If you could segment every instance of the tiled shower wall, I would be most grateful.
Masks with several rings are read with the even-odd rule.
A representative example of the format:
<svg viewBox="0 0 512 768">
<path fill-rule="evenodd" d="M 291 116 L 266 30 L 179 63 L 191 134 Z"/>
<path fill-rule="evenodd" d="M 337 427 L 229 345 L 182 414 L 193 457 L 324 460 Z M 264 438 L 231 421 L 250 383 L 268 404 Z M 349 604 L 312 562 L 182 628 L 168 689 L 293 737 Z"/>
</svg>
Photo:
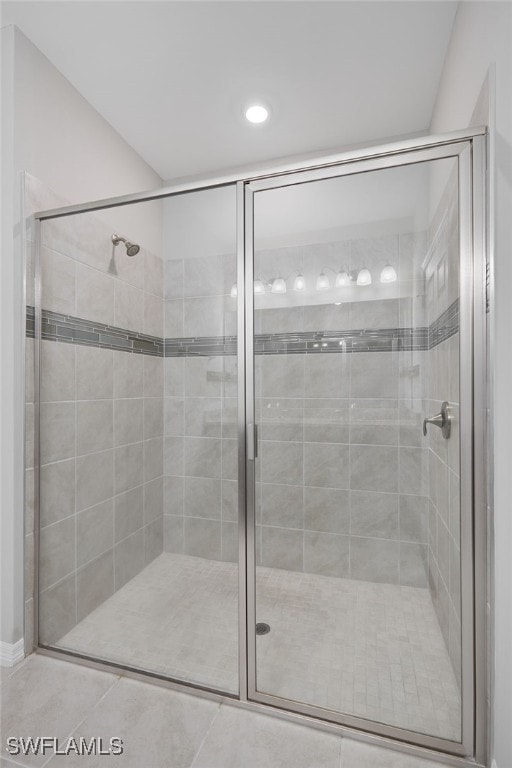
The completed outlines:
<svg viewBox="0 0 512 768">
<path fill-rule="evenodd" d="M 301 271 L 311 282 L 334 254 L 345 253 L 349 267 L 365 264 L 375 271 L 389 260 L 399 272 L 398 284 L 377 287 L 376 297 L 366 301 L 287 306 L 282 303 L 297 301 L 297 293 L 276 298 L 277 307 L 256 308 L 255 327 L 262 344 L 256 354 L 257 421 L 260 427 L 260 456 L 257 463 L 257 560 L 264 565 L 336 576 L 418 586 L 427 585 L 428 502 L 427 451 L 421 432 L 424 349 L 399 349 L 396 329 L 424 327 L 424 282 L 421 264 L 426 252 L 426 233 L 422 233 L 258 252 L 255 270 L 267 276 Z M 165 549 L 219 559 L 236 559 L 236 393 L 235 356 L 209 354 L 199 340 L 189 346 L 188 356 L 166 358 L 166 456 Z M 166 338 L 235 335 L 235 300 L 228 295 L 234 279 L 235 258 L 168 260 L 168 288 Z M 363 331 L 379 331 L 383 343 L 393 336 L 389 350 L 349 352 L 350 344 L 335 352 L 300 349 L 300 341 L 333 331 Z M 376 292 L 358 288 L 360 298 Z M 299 340 L 292 351 L 288 341 Z"/>
<path fill-rule="evenodd" d="M 120 245 L 116 250 L 116 274 L 111 273 L 111 228 L 90 214 L 55 220 L 42 225 L 42 302 L 47 339 L 41 345 L 40 641 L 52 644 L 152 560 L 163 550 L 163 357 L 114 349 L 107 328 L 113 327 L 161 339 L 163 334 L 163 267 L 160 257 L 143 249 L 130 260 Z M 27 212 L 63 204 L 34 179 L 26 177 Z M 32 378 L 33 340 L 27 339 L 27 383 Z M 33 498 L 33 470 L 29 469 L 27 476 L 27 499 Z M 75 318 L 91 322 L 78 328 L 72 326 Z M 94 322 L 103 330 L 103 336 L 92 332 Z M 32 407 L 29 403 L 27 423 L 31 424 Z M 33 295 L 28 295 L 26 303 L 34 305 Z M 33 583 L 30 575 L 26 580 L 28 591 Z M 27 520 L 27 533 L 32 530 L 31 519 Z M 125 233 L 137 240 L 137 231 Z M 29 398 L 33 398 L 33 387 L 28 386 Z M 28 445 L 27 457 L 35 455 Z"/>
<path fill-rule="evenodd" d="M 166 551 L 181 552 L 200 557 L 233 561 L 237 560 L 237 395 L 236 346 L 229 355 L 215 354 L 215 345 L 226 336 L 236 337 L 236 301 L 230 297 L 230 289 L 236 279 L 236 258 L 234 254 L 167 261 L 165 339 L 198 338 L 205 342 L 200 355 L 197 342 L 190 354 L 180 357 L 174 356 L 165 358 L 165 441 L 164 462 L 165 484 L 164 525 L 164 547 Z M 210 344 L 210 355 L 204 348 Z"/>
<path fill-rule="evenodd" d="M 398 275 L 397 284 L 356 288 L 349 300 L 339 305 L 330 303 L 260 311 L 259 328 L 263 334 L 296 330 L 318 334 L 320 346 L 301 355 L 262 355 L 256 362 L 257 395 L 260 399 L 261 444 L 259 517 L 261 564 L 334 576 L 417 586 L 426 586 L 426 543 L 425 454 L 420 433 L 423 351 L 413 338 L 410 349 L 400 349 L 396 329 L 423 327 L 423 282 L 420 266 L 425 250 L 425 235 L 421 233 L 359 239 L 279 251 L 276 268 L 283 275 L 299 269 L 311 285 L 325 264 L 338 268 L 344 264 L 350 269 L 369 267 L 376 281 L 384 264 L 393 263 Z M 257 268 L 265 275 L 272 269 L 273 254 L 264 252 L 256 258 Z M 345 346 L 330 340 L 329 332 L 351 331 Z"/>
<path fill-rule="evenodd" d="M 430 428 L 428 440 L 429 452 L 429 476 L 428 493 L 429 515 L 428 529 L 429 533 L 429 588 L 457 680 L 460 684 L 461 669 L 460 526 L 459 400 L 459 343 L 458 320 L 445 320 L 445 328 L 452 328 L 443 334 L 446 338 L 428 351 L 425 411 L 429 416 L 439 412 L 443 401 L 449 401 L 452 415 L 451 435 L 448 440 L 443 439 L 440 429 Z M 459 295 L 459 279 L 458 256 L 459 250 L 457 178 L 454 172 L 448 182 L 429 231 L 431 246 L 425 268 L 427 317 L 430 323 L 441 316 L 450 318 Z"/>
<path fill-rule="evenodd" d="M 235 255 L 167 261 L 164 292 L 161 260 L 146 252 L 130 260 L 117 248 L 117 278 L 109 273 L 111 231 L 91 217 L 71 217 L 63 229 L 61 222 L 49 225 L 43 255 L 43 307 L 59 314 L 46 320 L 64 329 L 69 316 L 93 319 L 107 337 L 113 326 L 130 330 L 142 340 L 126 344 L 161 345 L 154 355 L 120 351 L 118 338 L 112 350 L 88 344 L 87 328 L 76 331 L 76 345 L 65 339 L 42 342 L 42 615 L 48 643 L 59 637 L 164 549 L 214 559 L 237 560 L 236 301 L 228 295 L 235 280 Z M 263 565 L 315 573 L 416 586 L 429 586 L 456 667 L 458 543 L 456 505 L 458 456 L 449 457 L 436 429 L 427 440 L 421 436 L 421 419 L 437 410 L 444 395 L 442 359 L 453 358 L 456 336 L 426 349 L 424 333 L 456 297 L 452 275 L 433 270 L 447 279 L 447 294 L 425 307 L 426 232 L 258 252 L 257 268 L 269 276 L 300 269 L 310 282 L 335 253 L 342 252 L 350 269 L 365 264 L 376 273 L 388 260 L 398 269 L 398 284 L 359 289 L 364 300 L 297 305 L 297 294 L 286 294 L 293 306 L 256 306 L 256 403 L 261 452 L 257 464 L 257 557 Z M 31 547 L 33 472 L 30 459 L 27 474 L 27 547 Z M 29 179 L 33 209 L 59 205 L 59 200 L 41 199 L 44 190 Z M 28 340 L 28 426 L 33 412 L 30 373 L 33 341 Z M 457 403 L 457 386 L 453 373 L 447 399 Z M 445 466 L 450 499 L 445 515 L 444 482 Z M 448 520 L 450 539 L 443 536 Z M 345 332 L 342 345 L 335 334 Z M 432 295 L 443 294 L 438 284 Z"/>
</svg>

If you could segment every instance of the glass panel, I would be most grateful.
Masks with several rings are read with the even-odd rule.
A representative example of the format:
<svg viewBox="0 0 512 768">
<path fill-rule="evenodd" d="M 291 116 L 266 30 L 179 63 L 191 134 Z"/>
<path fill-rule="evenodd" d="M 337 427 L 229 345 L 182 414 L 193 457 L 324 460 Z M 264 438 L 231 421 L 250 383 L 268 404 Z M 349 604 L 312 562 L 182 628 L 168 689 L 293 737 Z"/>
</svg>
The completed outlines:
<svg viewBox="0 0 512 768">
<path fill-rule="evenodd" d="M 291 700 L 456 741 L 461 735 L 460 529 L 458 404 L 459 400 L 458 271 L 459 251 L 456 159 L 445 159 L 263 191 L 255 193 L 255 389 L 259 442 L 256 469 L 256 588 L 257 622 L 271 627 L 267 634 L 257 634 L 257 691 Z M 448 440 L 434 423 L 423 436 L 423 420 L 440 412 L 443 401 L 449 401 L 452 431 Z"/>
<path fill-rule="evenodd" d="M 42 284 L 43 338 L 41 349 L 41 482 L 40 642 L 231 693 L 238 693 L 236 389 L 236 309 L 229 292 L 236 278 L 236 188 L 225 188 L 42 222 Z M 122 241 L 112 244 L 113 232 L 139 245 L 139 250 Z"/>
</svg>

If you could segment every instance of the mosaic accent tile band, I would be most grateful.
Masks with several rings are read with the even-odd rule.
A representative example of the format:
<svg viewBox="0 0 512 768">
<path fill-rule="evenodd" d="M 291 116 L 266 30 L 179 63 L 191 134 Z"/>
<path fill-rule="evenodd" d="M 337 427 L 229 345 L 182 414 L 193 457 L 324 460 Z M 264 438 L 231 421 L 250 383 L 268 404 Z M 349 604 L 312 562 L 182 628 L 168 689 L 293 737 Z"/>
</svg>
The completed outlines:
<svg viewBox="0 0 512 768">
<path fill-rule="evenodd" d="M 261 334 L 256 335 L 254 341 L 254 352 L 259 355 L 327 353 L 340 352 L 399 351 L 415 349 L 426 349 L 428 342 L 428 329 L 424 328 L 415 329 L 409 328 L 400 329 L 365 330 L 330 332 L 316 332 Z M 165 357 L 187 357 L 197 355 L 236 355 L 236 336 L 225 336 L 227 337 L 165 339 Z"/>
<path fill-rule="evenodd" d="M 237 352 L 237 335 L 231 335 L 229 336 L 168 338 L 164 339 L 164 357 L 170 357 L 214 356 L 234 356 Z"/>
<path fill-rule="evenodd" d="M 458 299 L 429 327 L 409 328 L 369 329 L 329 332 L 320 331 L 291 333 L 259 334 L 255 336 L 254 344 L 255 355 L 292 354 L 343 353 L 425 350 L 431 349 L 452 336 L 459 329 L 459 303 Z M 237 337 L 233 335 L 221 337 L 203 337 L 163 338 L 142 334 L 97 322 L 49 311 L 42 310 L 42 339 L 164 357 L 219 356 L 235 356 L 237 349 Z M 34 339 L 35 327 L 35 315 L 33 307 L 27 307 L 26 335 Z"/>
<path fill-rule="evenodd" d="M 432 349 L 456 333 L 459 329 L 459 299 L 457 299 L 428 327 L 428 349 Z"/>
<path fill-rule="evenodd" d="M 156 356 L 164 356 L 164 339 L 81 318 L 42 309 L 42 339 L 91 346 Z M 27 321 L 26 332 L 27 336 L 34 337 L 35 331 L 35 312 L 33 307 L 27 307 Z"/>
</svg>

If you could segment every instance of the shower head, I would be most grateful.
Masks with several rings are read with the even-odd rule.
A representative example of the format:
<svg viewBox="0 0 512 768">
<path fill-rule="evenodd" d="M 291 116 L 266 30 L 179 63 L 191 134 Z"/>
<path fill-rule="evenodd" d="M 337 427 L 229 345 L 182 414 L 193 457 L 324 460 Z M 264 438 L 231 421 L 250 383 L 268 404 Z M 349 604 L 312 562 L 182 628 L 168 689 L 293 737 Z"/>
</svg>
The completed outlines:
<svg viewBox="0 0 512 768">
<path fill-rule="evenodd" d="M 132 243 L 128 241 L 123 237 L 116 235 L 118 234 L 113 234 L 111 238 L 113 245 L 116 246 L 121 242 L 125 243 L 126 252 L 129 257 L 132 257 L 139 253 L 140 247 L 138 244 Z"/>
<path fill-rule="evenodd" d="M 140 248 L 138 244 L 131 244 L 133 243 L 126 242 L 125 247 L 126 245 L 127 256 L 132 257 L 139 253 Z"/>
</svg>

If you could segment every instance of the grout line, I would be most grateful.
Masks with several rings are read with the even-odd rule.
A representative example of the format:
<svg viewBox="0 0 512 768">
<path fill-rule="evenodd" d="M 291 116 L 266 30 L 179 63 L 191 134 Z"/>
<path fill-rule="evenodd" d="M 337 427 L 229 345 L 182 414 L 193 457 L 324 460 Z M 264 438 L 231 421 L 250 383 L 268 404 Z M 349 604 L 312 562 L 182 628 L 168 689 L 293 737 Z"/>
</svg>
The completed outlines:
<svg viewBox="0 0 512 768">
<path fill-rule="evenodd" d="M 217 711 L 216 711 L 204 736 L 190 764 L 190 768 L 194 768 L 194 765 L 210 733 L 215 722 L 219 716 L 221 711 L 222 703 L 219 703 L 217 707 Z"/>
<path fill-rule="evenodd" d="M 71 737 L 86 721 L 100 704 L 110 693 L 114 687 L 118 684 L 122 677 L 121 675 L 116 675 L 110 672 L 101 674 L 113 674 L 115 678 L 109 687 L 81 720 L 68 733 L 67 737 L 63 738 L 66 743 Z M 45 768 L 55 756 L 55 754 L 49 756 L 48 760 L 43 762 L 41 768 Z"/>
</svg>

